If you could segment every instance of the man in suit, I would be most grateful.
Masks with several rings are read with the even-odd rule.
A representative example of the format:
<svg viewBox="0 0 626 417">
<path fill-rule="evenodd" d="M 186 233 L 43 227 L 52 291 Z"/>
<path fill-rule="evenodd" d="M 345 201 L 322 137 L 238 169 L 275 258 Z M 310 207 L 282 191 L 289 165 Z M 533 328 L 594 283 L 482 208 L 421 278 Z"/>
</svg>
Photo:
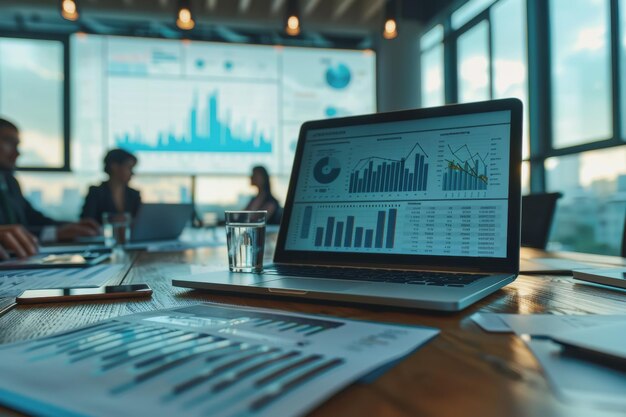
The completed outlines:
<svg viewBox="0 0 626 417">
<path fill-rule="evenodd" d="M 19 155 L 19 131 L 16 125 L 0 117 L 0 225 L 20 224 L 42 241 L 72 241 L 78 237 L 93 236 L 99 234 L 99 225 L 91 220 L 86 220 L 76 223 L 66 223 L 57 221 L 46 216 L 34 208 L 24 197 L 18 182 L 13 175 Z"/>
</svg>

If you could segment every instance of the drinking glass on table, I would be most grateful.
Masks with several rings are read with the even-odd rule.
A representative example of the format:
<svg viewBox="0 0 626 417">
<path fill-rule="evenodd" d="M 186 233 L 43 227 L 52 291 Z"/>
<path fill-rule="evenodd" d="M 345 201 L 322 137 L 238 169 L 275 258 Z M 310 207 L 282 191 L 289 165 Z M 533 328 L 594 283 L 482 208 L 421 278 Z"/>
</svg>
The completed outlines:
<svg viewBox="0 0 626 417">
<path fill-rule="evenodd" d="M 129 242 L 131 229 L 131 214 L 126 212 L 121 213 L 113 212 L 107 212 L 103 214 L 103 231 L 105 243 L 105 246 L 109 247 L 118 248 Z"/>
<path fill-rule="evenodd" d="M 261 272 L 263 268 L 263 264 L 265 240 L 265 231 L 267 211 L 225 211 L 225 217 L 227 241 L 229 264 L 229 269 L 234 272 Z"/>
</svg>

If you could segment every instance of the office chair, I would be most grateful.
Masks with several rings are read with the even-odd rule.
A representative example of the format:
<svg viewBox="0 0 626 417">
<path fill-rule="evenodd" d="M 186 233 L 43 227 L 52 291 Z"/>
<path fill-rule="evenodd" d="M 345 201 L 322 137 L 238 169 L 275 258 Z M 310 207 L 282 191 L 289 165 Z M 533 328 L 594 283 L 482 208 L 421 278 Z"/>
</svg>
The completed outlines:
<svg viewBox="0 0 626 417">
<path fill-rule="evenodd" d="M 521 234 L 521 242 L 522 246 L 530 247 L 540 249 L 545 249 L 548 241 L 549 234 L 556 209 L 557 200 L 562 197 L 562 193 L 551 193 L 531 194 L 522 197 L 522 208 L 521 223 L 522 227 Z"/>
</svg>

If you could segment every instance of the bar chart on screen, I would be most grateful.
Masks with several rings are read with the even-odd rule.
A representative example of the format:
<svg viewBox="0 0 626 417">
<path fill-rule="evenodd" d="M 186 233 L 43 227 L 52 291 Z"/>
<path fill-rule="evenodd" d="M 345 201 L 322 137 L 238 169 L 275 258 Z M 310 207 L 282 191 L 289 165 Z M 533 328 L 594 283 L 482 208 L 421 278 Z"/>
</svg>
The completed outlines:
<svg viewBox="0 0 626 417">
<path fill-rule="evenodd" d="M 319 250 L 328 249 L 349 251 L 357 249 L 362 250 L 379 250 L 393 251 L 396 246 L 397 237 L 396 233 L 400 204 L 322 204 L 317 206 L 309 205 L 299 207 L 300 227 L 297 244 L 303 248 L 308 247 L 313 247 Z"/>
<path fill-rule="evenodd" d="M 350 176 L 349 193 L 354 194 L 366 193 L 407 192 L 426 191 L 428 175 L 428 155 L 417 141 L 408 153 L 397 159 L 388 158 L 377 156 L 369 156 L 358 161 Z"/>
<path fill-rule="evenodd" d="M 506 188 L 507 174 L 503 167 L 505 163 L 501 156 L 508 145 L 502 141 L 502 137 L 496 129 L 476 128 L 470 133 L 456 132 L 441 137 L 438 144 L 437 157 L 437 174 L 438 178 L 437 193 L 446 198 L 487 198 L 491 197 L 500 198 L 506 195 Z"/>
<path fill-rule="evenodd" d="M 471 152 L 467 145 L 463 145 L 455 150 L 448 144 L 448 149 L 453 158 L 447 160 L 448 164 L 447 170 L 444 174 L 442 185 L 444 191 L 451 190 L 459 191 L 460 190 L 486 190 L 489 178 L 487 168 L 489 154 L 483 155 Z M 465 153 L 468 156 L 460 156 L 461 152 Z"/>
<path fill-rule="evenodd" d="M 290 235 L 289 247 L 296 250 L 372 253 L 412 253 L 425 255 L 476 256 L 502 256 L 506 249 L 497 243 L 505 232 L 506 216 L 506 201 L 484 201 L 478 204 L 468 204 L 464 201 L 415 201 L 391 203 L 350 203 L 298 204 L 294 209 L 294 224 L 297 228 L 297 232 Z"/>
</svg>

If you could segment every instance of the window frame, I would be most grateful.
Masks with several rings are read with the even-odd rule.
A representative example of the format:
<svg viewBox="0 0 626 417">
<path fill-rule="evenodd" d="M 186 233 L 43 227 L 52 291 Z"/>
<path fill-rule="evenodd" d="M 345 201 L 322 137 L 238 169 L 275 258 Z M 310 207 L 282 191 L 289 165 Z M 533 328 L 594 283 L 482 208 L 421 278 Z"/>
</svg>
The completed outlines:
<svg viewBox="0 0 626 417">
<path fill-rule="evenodd" d="M 27 166 L 18 167 L 16 171 L 33 172 L 71 172 L 70 161 L 70 140 L 71 120 L 70 101 L 71 97 L 70 92 L 70 50 L 69 35 L 63 34 L 44 34 L 36 32 L 22 31 L 12 31 L 0 30 L 0 38 L 26 39 L 35 40 L 56 41 L 61 43 L 63 52 L 62 64 L 63 68 L 62 107 L 61 111 L 62 113 L 63 160 L 63 165 L 59 167 Z"/>
</svg>

